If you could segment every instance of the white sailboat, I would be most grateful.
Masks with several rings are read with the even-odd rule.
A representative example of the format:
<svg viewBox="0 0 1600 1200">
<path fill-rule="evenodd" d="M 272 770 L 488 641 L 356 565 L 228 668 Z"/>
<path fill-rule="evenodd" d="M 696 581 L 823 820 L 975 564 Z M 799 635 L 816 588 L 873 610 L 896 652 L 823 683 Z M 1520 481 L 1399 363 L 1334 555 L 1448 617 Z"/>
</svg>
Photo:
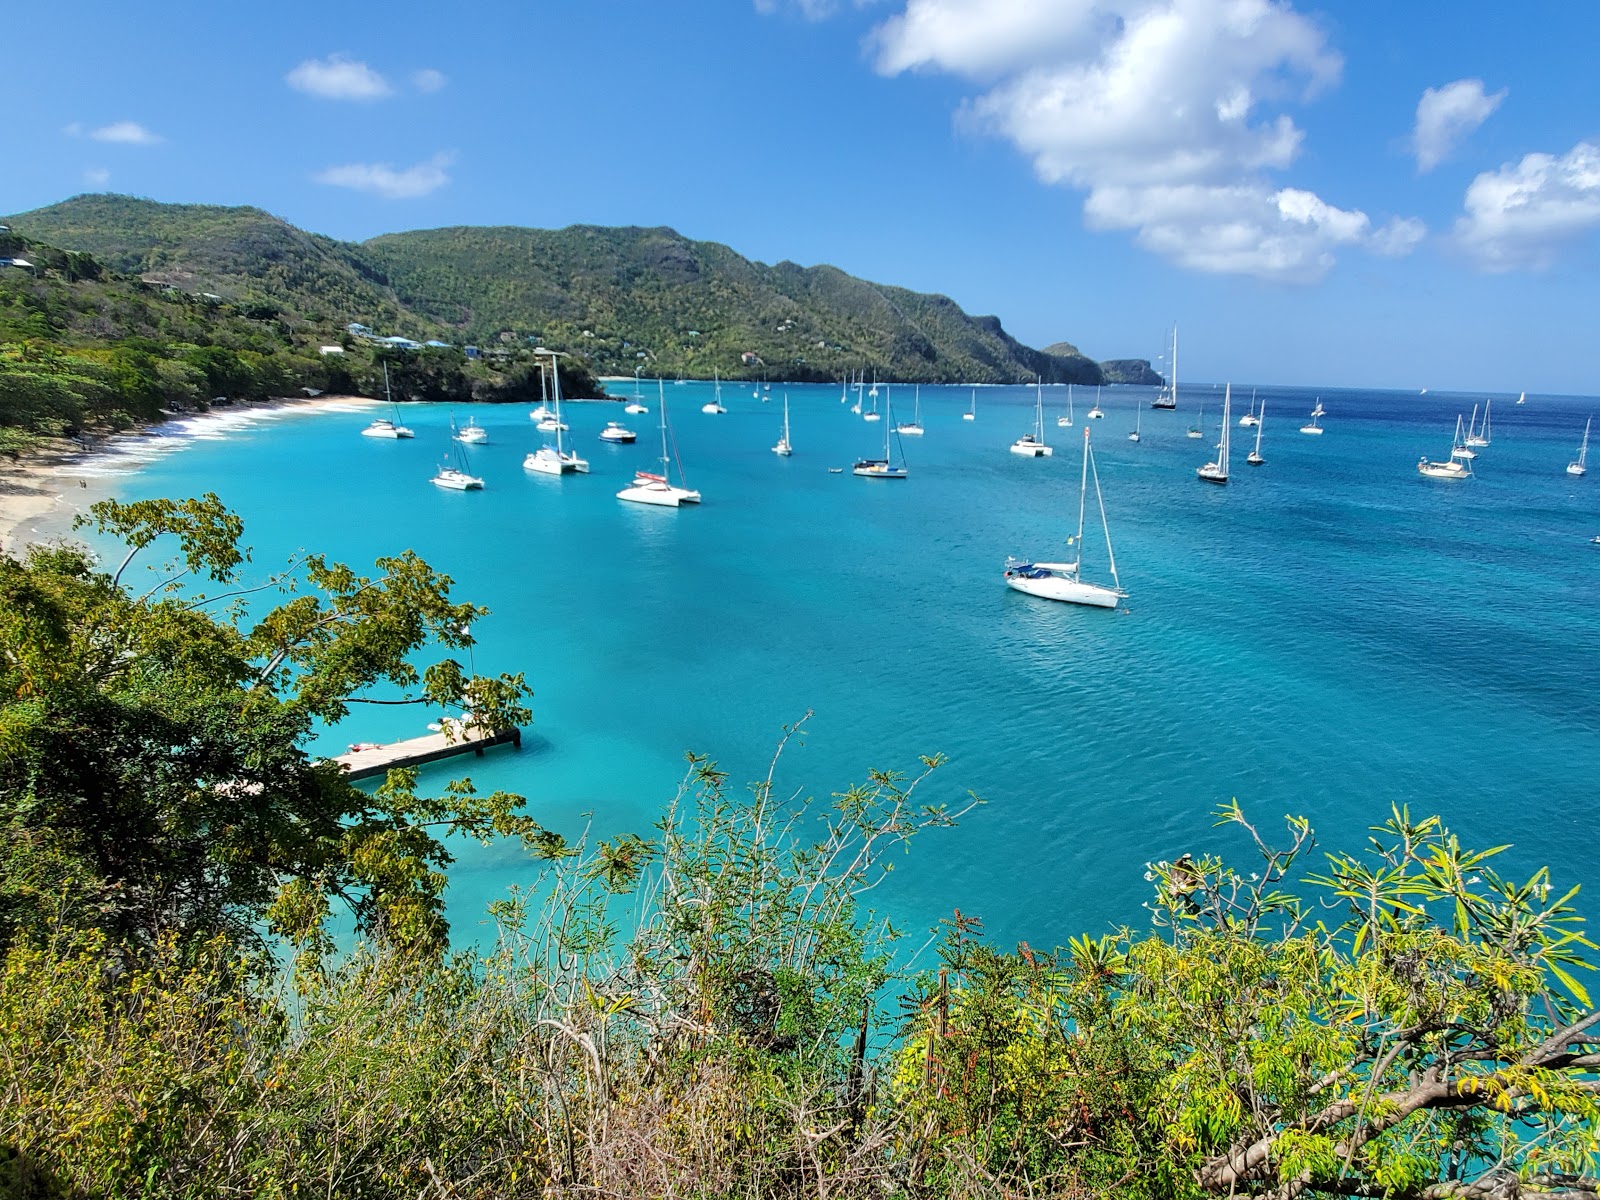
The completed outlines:
<svg viewBox="0 0 1600 1200">
<path fill-rule="evenodd" d="M 1227 484 L 1229 475 L 1231 384 L 1225 390 L 1220 439 L 1217 445 L 1217 459 L 1197 469 L 1197 477 L 1204 481 L 1220 484 Z"/>
<path fill-rule="evenodd" d="M 1468 447 L 1484 448 L 1490 445 L 1492 440 L 1491 431 L 1492 398 L 1485 401 L 1484 410 L 1484 421 L 1481 429 L 1475 428 L 1476 406 L 1474 407 L 1474 421 L 1470 423 L 1464 445 Z"/>
<path fill-rule="evenodd" d="M 1247 457 L 1247 464 L 1254 466 L 1263 465 L 1265 461 L 1261 453 L 1261 443 L 1264 426 L 1265 402 L 1263 402 L 1259 415 L 1255 419 L 1255 424 L 1257 431 L 1254 447 Z"/>
<path fill-rule="evenodd" d="M 377 418 L 361 431 L 363 436 L 390 439 L 408 439 L 414 437 L 414 431 L 400 423 L 400 417 L 397 406 L 392 399 L 387 363 L 384 363 L 385 395 L 391 409 L 392 418 Z"/>
<path fill-rule="evenodd" d="M 437 486 L 445 489 L 462 491 L 483 489 L 484 483 L 482 478 L 474 476 L 470 473 L 465 447 L 459 442 L 452 439 L 453 457 L 448 455 L 431 480 Z"/>
<path fill-rule="evenodd" d="M 790 456 L 792 452 L 792 446 L 790 438 L 789 407 L 787 392 L 783 393 L 784 405 L 784 415 L 782 432 L 778 441 L 772 448 L 773 452 L 781 456 Z"/>
<path fill-rule="evenodd" d="M 556 436 L 554 447 L 547 443 L 525 457 L 523 465 L 526 470 L 558 476 L 568 473 L 588 473 L 590 464 L 574 451 L 565 451 L 562 434 L 569 427 L 561 420 L 561 402 L 558 371 L 555 354 L 545 351 L 549 356 L 549 369 L 551 377 L 554 408 L 548 420 L 539 422 L 537 428 L 542 432 L 554 432 Z M 541 362 L 541 376 L 545 366 Z"/>
<path fill-rule="evenodd" d="M 1015 454 L 1032 457 L 1053 456 L 1053 448 L 1044 443 L 1043 428 L 1042 385 L 1036 392 L 1036 418 L 1034 431 L 1023 435 L 1010 446 L 1010 451 Z"/>
<path fill-rule="evenodd" d="M 969 421 L 975 421 L 975 413 L 976 391 L 974 387 L 971 391 L 971 396 L 968 413 L 963 414 L 963 419 Z"/>
<path fill-rule="evenodd" d="M 1256 415 L 1255 411 L 1256 389 L 1252 388 L 1252 393 L 1249 412 L 1241 417 L 1238 422 L 1239 427 L 1246 427 L 1255 426 L 1259 423 L 1259 419 Z"/>
<path fill-rule="evenodd" d="M 1057 418 L 1057 427 L 1072 427 L 1074 423 L 1073 404 L 1073 384 L 1068 382 L 1067 413 Z"/>
<path fill-rule="evenodd" d="M 1077 548 L 1077 560 L 1062 563 L 1036 562 L 1008 558 L 1003 575 L 1009 588 L 1034 596 L 1069 603 L 1113 609 L 1128 594 L 1120 587 L 1098 475 L 1094 467 L 1090 439 L 1090 429 L 1085 427 L 1083 469 L 1080 487 L 1080 512 L 1076 536 L 1068 542 Z M 1093 473 L 1112 582 L 1110 586 L 1086 582 L 1081 576 L 1087 485 L 1091 472 Z"/>
<path fill-rule="evenodd" d="M 681 486 L 675 486 L 670 481 L 670 467 L 676 456 L 675 444 L 669 453 L 669 428 L 663 388 L 658 395 L 661 438 L 661 474 L 637 471 L 633 482 L 616 493 L 619 500 L 656 506 L 674 507 L 702 501 L 700 493 L 687 488 L 680 460 L 678 464 L 678 475 Z"/>
<path fill-rule="evenodd" d="M 1152 409 L 1176 409 L 1178 390 L 1178 337 L 1176 324 L 1174 324 L 1172 338 L 1172 349 L 1169 366 L 1169 377 L 1151 403 Z"/>
<path fill-rule="evenodd" d="M 865 422 L 877 422 L 882 418 L 878 410 L 877 400 L 878 390 L 875 380 L 868 393 L 871 403 L 870 408 L 861 415 Z M 891 392 L 891 385 L 885 384 L 886 393 Z"/>
<path fill-rule="evenodd" d="M 895 432 L 892 421 L 885 423 L 885 441 L 883 459 L 860 459 L 853 464 L 852 471 L 854 475 L 866 478 L 885 479 L 905 479 L 908 474 L 902 451 L 900 465 L 895 465 L 891 453 L 891 437 Z M 886 395 L 886 410 L 892 413 L 892 395 Z"/>
<path fill-rule="evenodd" d="M 1586 420 L 1584 434 L 1579 446 L 1577 459 L 1566 467 L 1568 475 L 1579 476 L 1586 474 L 1586 457 L 1592 417 Z"/>
<path fill-rule="evenodd" d="M 488 441 L 487 430 L 476 425 L 475 416 L 469 416 L 468 425 L 455 429 L 454 436 L 456 440 L 466 444 L 480 444 Z"/>
<path fill-rule="evenodd" d="M 714 374 L 714 395 L 712 400 L 701 407 L 701 412 L 709 414 L 725 414 L 728 410 L 721 404 L 721 389 L 719 376 Z M 759 397 L 759 389 L 755 394 Z"/>
<path fill-rule="evenodd" d="M 1141 432 L 1140 428 L 1142 411 L 1136 405 L 1135 409 L 1136 417 L 1136 425 L 1135 430 L 1128 434 L 1128 440 L 1136 443 L 1141 441 Z"/>
<path fill-rule="evenodd" d="M 1325 414 L 1325 410 L 1322 405 L 1319 397 L 1310 415 L 1309 423 L 1299 428 L 1302 434 L 1313 435 L 1321 435 L 1324 431 L 1317 423 L 1319 418 Z"/>
<path fill-rule="evenodd" d="M 624 412 L 630 414 L 641 414 L 649 412 L 648 407 L 643 404 L 640 392 L 640 368 L 636 366 L 635 375 L 635 385 L 631 401 L 624 407 Z"/>
<path fill-rule="evenodd" d="M 1196 424 L 1189 427 L 1186 432 L 1186 436 L 1191 439 L 1198 440 L 1204 438 L 1203 427 L 1203 404 L 1198 411 Z"/>
<path fill-rule="evenodd" d="M 850 383 L 850 378 L 847 372 L 846 379 L 842 381 L 841 389 L 840 404 L 848 404 L 848 395 Z"/>
<path fill-rule="evenodd" d="M 1101 388 L 1097 384 L 1096 395 L 1096 400 L 1094 405 L 1087 414 L 1088 419 L 1103 419 L 1105 415 L 1100 406 L 1100 400 Z"/>
<path fill-rule="evenodd" d="M 1424 455 L 1417 464 L 1418 473 L 1425 478 L 1456 481 L 1468 479 L 1473 475 L 1470 462 L 1458 459 L 1452 455 L 1443 461 L 1430 461 Z M 1459 447 L 1462 439 L 1462 420 L 1459 413 L 1451 447 Z"/>
<path fill-rule="evenodd" d="M 1514 403 L 1519 406 L 1525 405 L 1526 401 L 1526 394 L 1524 390 L 1519 396 L 1518 400 Z"/>
<path fill-rule="evenodd" d="M 912 422 L 899 424 L 895 429 L 898 434 L 910 436 L 922 436 L 925 432 L 920 420 L 920 384 L 916 384 L 914 395 L 914 414 Z"/>
<path fill-rule="evenodd" d="M 1458 415 L 1458 422 L 1455 442 L 1451 450 L 1450 457 L 1455 460 L 1470 462 L 1477 457 L 1476 452 L 1469 448 L 1470 431 L 1466 436 L 1462 434 Z M 1474 422 L 1476 415 L 1476 405 L 1473 412 Z M 1469 423 L 1468 430 L 1473 427 Z"/>
</svg>

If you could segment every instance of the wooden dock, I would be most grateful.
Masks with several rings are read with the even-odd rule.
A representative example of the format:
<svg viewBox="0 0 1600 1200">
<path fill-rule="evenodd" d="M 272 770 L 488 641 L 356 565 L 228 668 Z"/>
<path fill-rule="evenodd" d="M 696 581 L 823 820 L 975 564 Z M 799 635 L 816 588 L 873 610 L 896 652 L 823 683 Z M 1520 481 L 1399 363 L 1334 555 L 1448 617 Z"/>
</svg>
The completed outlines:
<svg viewBox="0 0 1600 1200">
<path fill-rule="evenodd" d="M 367 744 L 335 757 L 334 761 L 344 766 L 351 781 L 382 775 L 392 768 L 416 766 L 471 752 L 481 757 L 486 749 L 506 743 L 521 748 L 521 728 L 512 727 L 488 731 L 474 727 L 457 727 L 451 737 L 442 732 L 383 745 Z"/>
</svg>

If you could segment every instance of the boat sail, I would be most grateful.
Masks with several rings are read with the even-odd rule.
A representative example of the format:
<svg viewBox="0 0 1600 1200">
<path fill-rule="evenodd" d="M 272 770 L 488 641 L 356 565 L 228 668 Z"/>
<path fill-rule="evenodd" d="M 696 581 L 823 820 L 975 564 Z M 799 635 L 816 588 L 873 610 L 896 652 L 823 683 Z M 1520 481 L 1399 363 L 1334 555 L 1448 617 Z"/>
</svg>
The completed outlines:
<svg viewBox="0 0 1600 1200">
<path fill-rule="evenodd" d="M 1586 457 L 1592 417 L 1585 421 L 1586 423 L 1583 437 L 1580 443 L 1577 459 L 1566 467 L 1568 475 L 1579 476 L 1586 474 Z"/>
<path fill-rule="evenodd" d="M 1034 596 L 1069 603 L 1112 609 L 1129 594 L 1120 587 L 1098 473 L 1094 466 L 1090 440 L 1090 428 L 1085 427 L 1083 438 L 1083 468 L 1080 486 L 1080 510 L 1076 536 L 1068 542 L 1077 548 L 1077 559 L 1069 563 L 1034 562 L 1008 558 L 1003 575 L 1009 588 Z M 1087 485 L 1092 472 L 1112 582 L 1110 586 L 1087 582 L 1081 578 Z"/>
<path fill-rule="evenodd" d="M 1428 460 L 1424 455 L 1417 464 L 1418 473 L 1424 478 L 1459 481 L 1472 477 L 1470 462 L 1456 458 L 1453 454 L 1445 460 L 1438 462 Z M 1452 442 L 1453 449 L 1460 446 L 1462 438 L 1462 420 L 1459 414 Z"/>
<path fill-rule="evenodd" d="M 1231 383 L 1225 391 L 1221 427 L 1221 433 L 1217 449 L 1217 459 L 1197 469 L 1197 475 L 1201 480 L 1218 484 L 1227 484 L 1229 476 L 1230 429 Z"/>
<path fill-rule="evenodd" d="M 866 478 L 887 479 L 906 479 L 908 474 L 902 452 L 900 465 L 895 466 L 890 451 L 891 437 L 897 437 L 892 420 L 885 422 L 885 437 L 884 454 L 882 459 L 860 459 L 853 464 L 852 471 L 854 475 Z M 886 394 L 886 411 L 892 414 L 892 395 Z"/>
<path fill-rule="evenodd" d="M 675 443 L 669 453 L 669 429 L 664 389 L 659 388 L 658 403 L 660 410 L 661 452 L 661 474 L 638 471 L 632 483 L 615 494 L 619 500 L 656 506 L 674 507 L 702 501 L 700 493 L 686 487 L 681 461 L 677 461 L 679 481 L 685 486 L 674 486 L 669 480 L 671 463 L 676 459 Z"/>
<path fill-rule="evenodd" d="M 1043 428 L 1042 383 L 1036 390 L 1036 409 L 1035 430 L 1020 437 L 1009 447 L 1012 453 L 1024 456 L 1037 457 L 1053 455 L 1053 448 L 1044 443 Z"/>
<path fill-rule="evenodd" d="M 391 409 L 392 418 L 377 418 L 361 431 L 363 436 L 390 439 L 408 439 L 414 437 L 414 431 L 400 423 L 400 417 L 397 406 L 393 400 L 390 386 L 388 366 L 384 363 L 385 395 Z"/>
<path fill-rule="evenodd" d="M 1176 409 L 1178 390 L 1178 336 L 1176 323 L 1173 325 L 1172 348 L 1169 366 L 1169 377 L 1150 404 L 1153 409 Z"/>
<path fill-rule="evenodd" d="M 772 448 L 773 452 L 781 456 L 789 456 L 793 453 L 790 437 L 789 410 L 789 403 L 786 389 L 783 394 L 784 402 L 784 414 L 782 432 L 778 441 Z"/>
</svg>

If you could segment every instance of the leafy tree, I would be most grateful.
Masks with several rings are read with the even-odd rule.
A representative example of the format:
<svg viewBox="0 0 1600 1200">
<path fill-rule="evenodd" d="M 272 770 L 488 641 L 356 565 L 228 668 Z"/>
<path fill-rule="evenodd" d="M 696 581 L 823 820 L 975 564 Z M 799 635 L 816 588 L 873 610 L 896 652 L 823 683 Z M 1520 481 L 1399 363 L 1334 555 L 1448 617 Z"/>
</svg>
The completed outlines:
<svg viewBox="0 0 1600 1200">
<path fill-rule="evenodd" d="M 350 785 L 336 765 L 311 758 L 304 748 L 318 723 L 339 720 L 352 704 L 372 702 L 462 706 L 488 727 L 525 721 L 527 691 L 521 675 L 471 676 L 451 657 L 420 668 L 412 660 L 430 642 L 455 651 L 472 644 L 468 626 L 486 610 L 450 597 L 450 582 L 411 552 L 378 561 L 376 574 L 364 575 L 313 554 L 261 583 L 245 584 L 241 522 L 210 494 L 197 500 L 96 504 L 85 521 L 130 547 L 118 566 L 106 570 L 82 547 L 34 547 L 25 559 L 0 559 L 0 943 L 62 921 L 101 928 L 124 945 L 149 944 L 162 934 L 190 940 L 222 932 L 249 942 L 264 919 L 272 930 L 315 946 L 333 904 L 343 901 L 364 929 L 380 928 L 395 943 L 438 949 L 443 943 L 444 834 L 540 836 L 513 794 L 478 795 L 463 781 L 438 798 L 416 794 L 414 773 L 396 772 L 372 794 Z M 177 556 L 137 595 L 126 579 L 137 558 L 157 542 L 176 544 Z"/>
</svg>

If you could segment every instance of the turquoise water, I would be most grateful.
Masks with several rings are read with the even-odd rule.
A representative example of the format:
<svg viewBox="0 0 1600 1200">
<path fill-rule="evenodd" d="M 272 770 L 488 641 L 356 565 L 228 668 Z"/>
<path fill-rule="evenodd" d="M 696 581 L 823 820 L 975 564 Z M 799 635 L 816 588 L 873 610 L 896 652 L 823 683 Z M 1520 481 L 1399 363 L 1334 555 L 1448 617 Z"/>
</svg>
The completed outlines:
<svg viewBox="0 0 1600 1200">
<path fill-rule="evenodd" d="M 699 508 L 657 509 L 617 502 L 613 493 L 656 455 L 655 414 L 624 418 L 618 405 L 571 405 L 565 412 L 593 473 L 559 479 L 525 474 L 520 459 L 539 442 L 522 406 L 474 410 L 493 442 L 470 452 L 484 493 L 445 493 L 427 482 L 447 446 L 448 410 L 408 406 L 414 442 L 363 439 L 369 408 L 207 418 L 171 426 L 100 468 L 125 498 L 216 491 L 245 517 L 260 571 L 305 545 L 357 565 L 412 546 L 494 614 L 476 627 L 478 669 L 525 671 L 535 690 L 535 721 L 523 750 L 468 762 L 476 783 L 521 791 L 540 822 L 565 833 L 645 830 L 674 791 L 686 749 L 711 754 L 739 781 L 762 775 L 782 725 L 814 709 L 805 742 L 784 757 L 779 786 L 827 795 L 879 768 L 915 769 L 918 754 L 946 754 L 927 798 L 988 801 L 957 829 L 926 835 L 877 901 L 916 932 L 956 907 L 981 914 L 993 936 L 1045 945 L 1140 917 L 1146 860 L 1242 846 L 1209 815 L 1232 796 L 1268 827 L 1289 811 L 1311 816 L 1325 846 L 1350 846 L 1395 803 L 1442 814 L 1471 842 L 1515 841 L 1517 865 L 1552 862 L 1560 882 L 1591 881 L 1599 852 L 1590 834 L 1600 769 L 1600 546 L 1600 474 L 1565 475 L 1592 400 L 1496 397 L 1494 439 L 1465 485 L 1420 480 L 1415 460 L 1446 455 L 1456 415 L 1484 397 L 1266 388 L 1265 467 L 1244 466 L 1253 431 L 1234 428 L 1233 483 L 1218 489 L 1194 478 L 1214 439 L 1222 391 L 1186 386 L 1178 412 L 1151 412 L 1148 388 L 1107 388 L 1104 421 L 1086 422 L 1091 395 L 1078 389 L 1075 429 L 1056 428 L 1066 389 L 1046 388 L 1048 459 L 1020 459 L 1006 447 L 1032 424 L 1032 389 L 979 388 L 976 421 L 964 422 L 968 388 L 922 388 L 923 437 L 903 439 L 910 479 L 884 483 L 826 471 L 882 450 L 883 428 L 851 415 L 833 387 L 790 387 L 795 456 L 773 456 L 782 409 L 729 384 L 725 417 L 701 414 L 710 385 L 667 386 L 675 432 Z M 1057 557 L 1076 515 L 1081 429 L 1090 423 L 1128 609 L 1114 613 L 1032 600 L 1002 586 L 1007 553 Z M 452 917 L 469 937 L 487 902 L 533 874 L 515 847 L 465 848 L 450 887 Z M 415 735 L 426 718 L 411 710 L 360 710 L 325 746 Z M 635 446 L 611 447 L 595 437 L 607 419 L 624 419 L 642 435 Z M 1296 433 L 1319 394 L 1328 411 L 1321 439 Z M 1203 403 L 1208 440 L 1184 437 Z M 909 416 L 912 389 L 894 388 L 897 419 Z M 1141 444 L 1127 442 L 1136 405 L 1143 405 Z M 1098 564 L 1103 547 L 1091 533 L 1086 564 Z"/>
</svg>

